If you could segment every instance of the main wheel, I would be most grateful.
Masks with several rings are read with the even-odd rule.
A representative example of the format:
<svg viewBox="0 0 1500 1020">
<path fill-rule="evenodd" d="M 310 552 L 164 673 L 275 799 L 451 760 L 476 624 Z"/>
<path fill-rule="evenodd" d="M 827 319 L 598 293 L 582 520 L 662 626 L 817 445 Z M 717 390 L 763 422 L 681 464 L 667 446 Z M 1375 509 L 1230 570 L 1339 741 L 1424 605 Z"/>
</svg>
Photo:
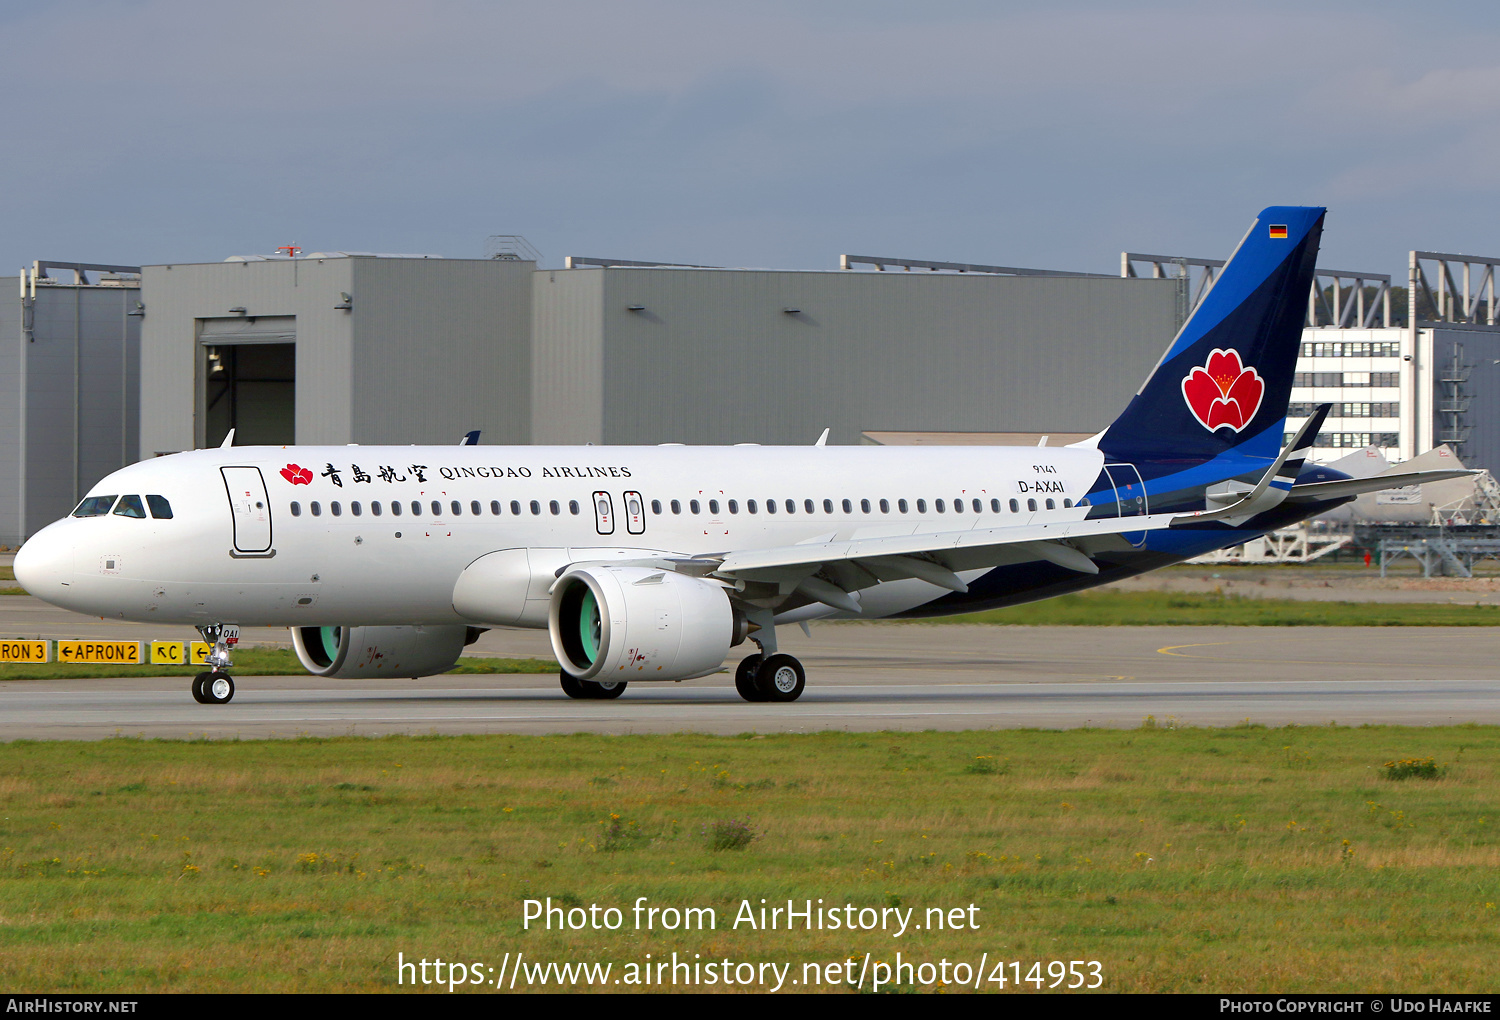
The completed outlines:
<svg viewBox="0 0 1500 1020">
<path fill-rule="evenodd" d="M 757 673 L 763 660 L 763 656 L 757 653 L 748 656 L 739 663 L 735 673 L 735 686 L 737 691 L 743 699 L 749 702 L 763 702 L 767 700 L 757 683 Z"/>
<path fill-rule="evenodd" d="M 627 686 L 626 681 L 598 682 L 585 680 L 581 682 L 585 691 L 585 697 L 596 699 L 616 699 L 623 694 Z"/>
<path fill-rule="evenodd" d="M 202 684 L 205 704 L 227 704 L 233 699 L 235 687 L 232 678 L 226 673 L 215 671 L 207 675 Z"/>
<path fill-rule="evenodd" d="M 560 682 L 563 692 L 571 698 L 582 699 L 589 696 L 583 686 L 583 681 L 564 670 L 560 671 Z"/>
<path fill-rule="evenodd" d="M 805 688 L 805 671 L 799 660 L 788 654 L 776 654 L 766 658 L 757 671 L 757 684 L 765 700 L 776 702 L 789 702 L 797 700 Z"/>
<path fill-rule="evenodd" d="M 205 694 L 204 687 L 207 680 L 212 674 L 208 671 L 197 674 L 194 678 L 191 685 L 191 692 L 195 701 L 201 704 L 207 704 L 208 700 Z"/>
</svg>

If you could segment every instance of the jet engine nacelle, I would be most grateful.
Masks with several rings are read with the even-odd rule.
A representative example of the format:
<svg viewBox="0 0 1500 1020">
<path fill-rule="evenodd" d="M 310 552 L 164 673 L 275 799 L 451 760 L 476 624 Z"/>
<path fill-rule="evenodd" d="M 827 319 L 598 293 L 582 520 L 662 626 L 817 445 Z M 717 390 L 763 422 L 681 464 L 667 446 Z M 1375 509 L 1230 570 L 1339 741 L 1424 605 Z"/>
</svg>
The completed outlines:
<svg viewBox="0 0 1500 1020">
<path fill-rule="evenodd" d="M 710 674 L 720 667 L 736 637 L 736 619 L 724 587 L 713 582 L 664 570 L 635 567 L 592 566 L 569 570 L 556 581 L 550 600 L 549 627 L 553 649 L 563 668 L 581 679 L 599 681 L 682 680 Z"/>
<path fill-rule="evenodd" d="M 296 627 L 292 629 L 294 647 L 301 663 L 315 675 L 339 679 L 353 679 L 383 677 L 414 678 L 444 673 L 456 663 L 464 647 L 478 636 L 478 629 L 461 626 L 362 626 L 358 627 Z"/>
</svg>

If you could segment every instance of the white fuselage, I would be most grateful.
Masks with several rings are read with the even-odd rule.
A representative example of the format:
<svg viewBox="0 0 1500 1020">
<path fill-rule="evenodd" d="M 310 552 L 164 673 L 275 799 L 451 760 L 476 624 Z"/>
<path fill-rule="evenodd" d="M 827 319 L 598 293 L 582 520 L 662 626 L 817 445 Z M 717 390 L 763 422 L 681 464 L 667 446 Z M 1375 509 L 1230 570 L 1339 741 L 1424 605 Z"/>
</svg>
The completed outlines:
<svg viewBox="0 0 1500 1020">
<path fill-rule="evenodd" d="M 165 623 L 313 626 L 486 623 L 464 617 L 453 608 L 454 585 L 466 566 L 487 553 L 507 549 L 569 550 L 563 559 L 590 560 L 648 551 L 687 556 L 825 541 L 1080 520 L 1089 511 L 1076 505 L 1099 475 L 1104 457 L 1094 449 L 993 447 L 252 447 L 196 451 L 137 463 L 107 476 L 89 495 L 158 495 L 170 502 L 171 519 L 126 517 L 114 512 L 56 521 L 27 542 L 17 560 L 17 576 L 30 592 L 50 602 L 89 615 Z M 888 582 L 862 594 L 865 618 L 904 612 L 948 592 L 919 580 Z"/>
</svg>

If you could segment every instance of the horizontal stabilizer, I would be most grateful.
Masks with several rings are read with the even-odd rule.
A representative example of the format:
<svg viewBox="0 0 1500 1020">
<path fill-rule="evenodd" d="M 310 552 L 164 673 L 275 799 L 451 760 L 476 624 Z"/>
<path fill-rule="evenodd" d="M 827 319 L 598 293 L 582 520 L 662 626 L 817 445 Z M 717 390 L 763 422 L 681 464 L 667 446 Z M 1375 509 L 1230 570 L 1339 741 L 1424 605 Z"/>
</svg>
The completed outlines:
<svg viewBox="0 0 1500 1020">
<path fill-rule="evenodd" d="M 1469 475 L 1476 475 L 1480 471 L 1464 469 L 1435 469 L 1418 471 L 1391 471 L 1364 478 L 1337 480 L 1295 485 L 1287 498 L 1299 502 L 1328 500 L 1388 489 L 1439 481 Z"/>
</svg>

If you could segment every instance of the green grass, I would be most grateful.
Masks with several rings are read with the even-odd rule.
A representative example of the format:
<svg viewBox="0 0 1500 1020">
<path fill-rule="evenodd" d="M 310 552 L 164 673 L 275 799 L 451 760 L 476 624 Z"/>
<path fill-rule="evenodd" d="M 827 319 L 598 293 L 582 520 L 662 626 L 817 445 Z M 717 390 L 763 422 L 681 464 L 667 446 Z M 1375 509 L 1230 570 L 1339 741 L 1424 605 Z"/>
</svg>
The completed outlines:
<svg viewBox="0 0 1500 1020">
<path fill-rule="evenodd" d="M 507 952 L 538 961 L 642 962 L 644 954 L 794 963 L 856 958 L 923 960 L 1100 960 L 1107 991 L 1490 991 L 1500 943 L 1500 731 L 1493 727 L 1180 729 L 1156 720 L 1143 729 L 741 736 L 473 736 L 224 741 L 17 742 L 0 746 L 0 973 L 27 991 L 370 991 L 394 988 L 396 956 L 500 964 Z M 731 930 L 741 900 L 867 907 L 978 908 L 979 931 L 913 930 L 898 940 L 880 932 Z M 549 897 L 562 907 L 619 906 L 628 920 L 619 931 L 524 929 L 522 902 Z M 637 896 L 656 906 L 714 907 L 716 931 L 635 930 L 627 918 Z M 1393 783 L 1380 775 L 1385 761 L 1430 757 L 1446 768 L 1441 778 Z M 739 821 L 754 838 L 723 838 Z"/>
<path fill-rule="evenodd" d="M 204 666 L 180 666 L 160 665 L 122 666 L 118 664 L 80 664 L 51 662 L 43 664 L 0 664 L 0 681 L 11 680 L 113 678 L 123 676 L 189 676 L 202 671 Z M 233 657 L 233 673 L 253 676 L 308 675 L 292 649 L 244 647 L 234 650 Z M 555 661 L 525 658 L 464 657 L 448 674 L 555 674 L 559 667 Z"/>
<path fill-rule="evenodd" d="M 1321 602 L 1247 597 L 1235 594 L 1101 591 L 1097 590 L 999 610 L 923 621 L 1017 625 L 1168 626 L 1210 625 L 1247 626 L 1500 626 L 1500 605 L 1420 603 Z"/>
</svg>

